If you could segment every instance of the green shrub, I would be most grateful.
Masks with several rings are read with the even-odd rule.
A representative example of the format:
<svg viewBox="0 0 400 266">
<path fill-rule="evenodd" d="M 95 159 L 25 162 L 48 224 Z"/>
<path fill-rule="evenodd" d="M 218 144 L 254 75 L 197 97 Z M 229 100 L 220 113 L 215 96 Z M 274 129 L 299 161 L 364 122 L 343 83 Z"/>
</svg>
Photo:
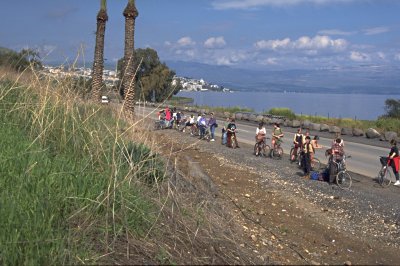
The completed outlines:
<svg viewBox="0 0 400 266">
<path fill-rule="evenodd" d="M 126 127 L 123 121 L 117 119 L 108 107 L 103 107 L 79 104 L 73 99 L 74 95 L 59 95 L 41 90 L 37 91 L 21 86 L 14 86 L 10 83 L 0 82 L 0 146 L 3 150 L 0 154 L 0 260 L 4 265 L 49 265 L 87 263 L 96 263 L 90 258 L 97 257 L 96 250 L 101 245 L 112 249 L 112 241 L 124 234 L 134 235 L 141 234 L 148 229 L 155 218 L 153 204 L 143 196 L 143 187 L 138 186 L 131 179 L 144 177 L 148 181 L 165 175 L 159 158 L 143 145 L 133 143 L 120 138 L 120 127 Z M 127 149 L 131 159 L 140 168 L 132 168 L 116 154 L 120 154 L 120 147 L 132 147 Z M 64 89 L 57 87 L 50 89 L 56 92 Z"/>
<path fill-rule="evenodd" d="M 272 108 L 266 113 L 269 114 L 279 116 L 283 116 L 289 119 L 295 119 L 296 117 L 295 113 L 290 109 L 288 108 Z"/>
</svg>

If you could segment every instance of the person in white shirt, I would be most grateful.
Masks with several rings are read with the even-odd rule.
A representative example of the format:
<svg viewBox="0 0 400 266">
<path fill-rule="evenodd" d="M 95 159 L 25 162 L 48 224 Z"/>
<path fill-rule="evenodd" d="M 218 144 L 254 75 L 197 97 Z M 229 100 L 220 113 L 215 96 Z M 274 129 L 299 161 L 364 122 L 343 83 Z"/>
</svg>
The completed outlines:
<svg viewBox="0 0 400 266">
<path fill-rule="evenodd" d="M 264 141 L 265 141 L 266 132 L 266 128 L 264 127 L 264 123 L 261 122 L 257 128 L 256 130 L 256 134 L 255 138 L 257 143 Z"/>
</svg>

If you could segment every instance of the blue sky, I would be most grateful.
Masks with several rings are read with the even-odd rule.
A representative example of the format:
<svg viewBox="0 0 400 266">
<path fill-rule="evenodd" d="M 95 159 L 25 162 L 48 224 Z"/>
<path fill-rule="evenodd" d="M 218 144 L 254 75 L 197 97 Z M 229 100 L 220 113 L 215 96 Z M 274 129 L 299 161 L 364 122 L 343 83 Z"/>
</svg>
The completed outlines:
<svg viewBox="0 0 400 266">
<path fill-rule="evenodd" d="M 150 47 L 157 50 L 162 60 L 182 60 L 244 68 L 263 69 L 324 68 L 359 65 L 400 65 L 400 1 L 396 0 L 136 0 L 139 13 L 136 26 L 136 47 Z M 96 15 L 99 8 L 99 0 L 70 0 L 66 1 L 48 0 L 9 0 L 2 4 L 0 11 L 0 46 L 19 50 L 25 47 L 37 48 L 46 61 L 72 60 L 78 55 L 88 62 L 92 61 L 96 26 Z M 122 13 L 127 1 L 123 0 L 108 0 L 109 20 L 107 24 L 105 57 L 110 64 L 123 56 L 124 20 Z"/>
</svg>

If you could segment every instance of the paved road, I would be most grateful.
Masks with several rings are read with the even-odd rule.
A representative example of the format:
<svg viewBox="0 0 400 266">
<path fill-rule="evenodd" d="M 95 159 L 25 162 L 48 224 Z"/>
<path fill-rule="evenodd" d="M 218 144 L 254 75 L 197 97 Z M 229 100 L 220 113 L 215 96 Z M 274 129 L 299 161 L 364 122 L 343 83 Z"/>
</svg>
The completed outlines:
<svg viewBox="0 0 400 266">
<path fill-rule="evenodd" d="M 344 137 L 345 141 L 345 154 L 353 156 L 347 162 L 347 168 L 351 171 L 368 177 L 375 178 L 380 168 L 379 156 L 384 156 L 388 154 L 389 148 L 384 148 L 371 145 L 356 143 L 347 141 Z M 254 145 L 255 141 L 254 139 L 256 128 L 256 124 L 252 125 L 239 121 L 237 122 L 238 130 L 238 134 L 237 134 L 239 142 Z M 325 148 L 316 151 L 316 157 L 320 159 L 322 163 L 328 162 L 324 155 L 325 150 L 331 145 L 333 139 L 324 138 L 320 137 L 319 143 Z M 290 151 L 294 134 L 289 132 L 284 132 L 285 134 L 282 147 L 287 155 Z M 157 116 L 154 108 L 142 107 L 137 107 L 137 113 L 150 118 L 155 119 Z M 267 126 L 267 134 L 271 135 L 272 126 Z M 217 128 L 216 136 L 221 137 L 220 128 Z M 223 121 L 218 121 L 221 126 Z"/>
</svg>

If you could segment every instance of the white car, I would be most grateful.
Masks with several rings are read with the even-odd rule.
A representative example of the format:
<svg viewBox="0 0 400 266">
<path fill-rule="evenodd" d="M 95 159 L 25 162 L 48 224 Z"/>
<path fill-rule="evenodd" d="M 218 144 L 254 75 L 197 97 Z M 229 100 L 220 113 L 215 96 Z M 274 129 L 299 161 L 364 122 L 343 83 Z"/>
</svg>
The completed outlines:
<svg viewBox="0 0 400 266">
<path fill-rule="evenodd" d="M 101 101 L 102 104 L 108 104 L 109 103 L 109 99 L 108 96 L 102 96 Z"/>
</svg>

